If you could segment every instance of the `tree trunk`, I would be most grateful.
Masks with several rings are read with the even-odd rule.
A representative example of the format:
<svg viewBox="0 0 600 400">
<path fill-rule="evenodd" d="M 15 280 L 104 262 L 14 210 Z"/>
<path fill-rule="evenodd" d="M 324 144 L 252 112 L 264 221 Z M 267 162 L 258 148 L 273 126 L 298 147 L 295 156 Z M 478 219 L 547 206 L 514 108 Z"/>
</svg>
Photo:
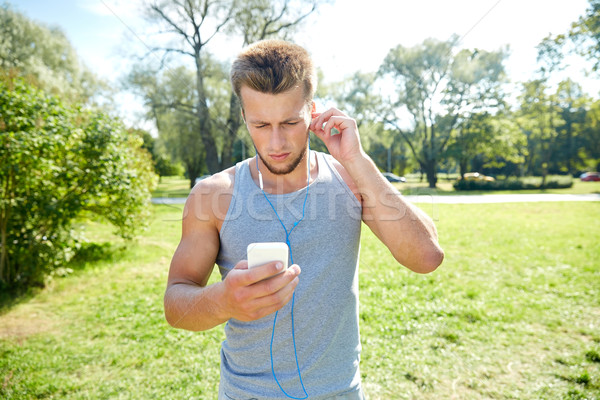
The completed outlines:
<svg viewBox="0 0 600 400">
<path fill-rule="evenodd" d="M 429 184 L 429 188 L 433 188 L 432 189 L 436 188 L 437 179 L 436 172 L 436 160 L 434 159 L 428 159 L 425 166 L 425 171 L 427 176 L 427 180 Z"/>
<path fill-rule="evenodd" d="M 233 152 L 233 148 L 237 135 L 237 133 L 242 123 L 240 106 L 239 101 L 234 92 L 232 92 L 230 99 L 229 118 L 228 116 L 226 131 L 225 133 L 226 137 L 222 154 L 222 167 L 226 168 L 235 164 Z"/>
<path fill-rule="evenodd" d="M 196 51 L 196 65 L 197 81 L 196 88 L 198 96 L 197 110 L 197 114 L 199 122 L 199 134 L 205 149 L 206 165 L 211 175 L 221 170 L 216 144 L 212 134 L 212 126 L 204 88 L 203 77 L 203 68 L 202 61 L 200 57 L 199 51 Z"/>
<path fill-rule="evenodd" d="M 567 154 L 567 165 L 566 165 L 568 173 L 572 176 L 574 172 L 573 167 L 572 158 L 576 155 L 573 149 L 574 148 L 573 141 L 573 132 L 572 121 L 570 120 L 571 116 L 569 116 L 569 120 L 566 125 L 567 145 L 568 149 Z"/>
<path fill-rule="evenodd" d="M 467 171 L 467 159 L 461 159 L 459 162 L 459 167 L 460 179 L 464 179 L 464 176 Z"/>
<path fill-rule="evenodd" d="M 188 176 L 190 180 L 190 189 L 194 188 L 196 178 L 198 178 L 200 174 L 200 168 L 198 168 L 198 164 L 194 162 L 192 163 L 186 163 L 186 171 Z"/>
</svg>

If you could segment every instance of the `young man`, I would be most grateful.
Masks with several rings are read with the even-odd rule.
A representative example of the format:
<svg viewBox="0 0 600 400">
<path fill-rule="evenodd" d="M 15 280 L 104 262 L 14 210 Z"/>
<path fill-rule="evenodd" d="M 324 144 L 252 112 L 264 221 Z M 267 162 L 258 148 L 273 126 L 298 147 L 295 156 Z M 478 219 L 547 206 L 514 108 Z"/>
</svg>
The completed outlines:
<svg viewBox="0 0 600 400">
<path fill-rule="evenodd" d="M 220 399 L 274 399 L 278 398 L 363 399 L 359 369 L 360 345 L 358 318 L 358 261 L 361 221 L 365 222 L 401 264 L 416 272 L 425 273 L 435 270 L 443 261 L 443 252 L 438 243 L 436 229 L 431 219 L 404 199 L 385 179 L 361 146 L 356 122 L 337 109 L 316 113 L 313 97 L 316 86 L 314 68 L 308 53 L 302 47 L 283 41 L 267 40 L 252 45 L 239 55 L 233 64 L 231 74 L 232 85 L 241 103 L 243 117 L 258 155 L 204 180 L 193 188 L 185 206 L 181 241 L 172 259 L 165 296 L 165 315 L 171 326 L 195 331 L 206 330 L 225 323 L 226 339 L 221 348 Z M 248 269 L 246 247 L 252 242 L 288 242 L 293 264 L 283 272 L 280 263 L 274 262 Z M 309 151 L 309 129 L 325 143 L 330 155 Z M 206 284 L 215 263 L 219 265 L 222 281 L 210 285 Z"/>
</svg>

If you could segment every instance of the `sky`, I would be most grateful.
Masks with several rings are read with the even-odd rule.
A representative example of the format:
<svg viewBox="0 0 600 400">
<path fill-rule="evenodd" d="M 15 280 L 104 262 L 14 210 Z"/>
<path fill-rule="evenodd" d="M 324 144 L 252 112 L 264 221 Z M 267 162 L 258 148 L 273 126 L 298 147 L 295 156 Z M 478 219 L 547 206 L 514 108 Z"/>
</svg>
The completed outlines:
<svg viewBox="0 0 600 400">
<path fill-rule="evenodd" d="M 447 41 L 454 33 L 460 37 L 459 47 L 492 51 L 508 46 L 510 55 L 504 64 L 509 78 L 514 84 L 534 78 L 536 68 L 537 45 L 549 34 L 565 33 L 573 22 L 586 12 L 587 0 L 336 0 L 331 4 L 322 6 L 317 14 L 310 17 L 295 36 L 294 41 L 308 49 L 327 82 L 338 81 L 359 70 L 365 72 L 376 71 L 390 49 L 400 45 L 408 47 L 422 43 L 428 37 Z M 156 39 L 149 35 L 151 27 L 144 22 L 138 0 L 13 0 L 8 3 L 34 20 L 62 28 L 84 62 L 101 77 L 115 83 L 127 72 L 131 64 L 131 54 L 144 52 Z M 583 85 L 585 91 L 597 97 L 600 90 L 599 80 L 584 76 L 582 69 L 586 65 L 581 59 L 573 58 L 569 69 L 564 73 Z M 238 53 L 242 44 L 240 40 L 214 38 L 209 48 L 218 58 L 229 61 Z M 134 116 L 142 111 L 141 102 L 129 94 L 122 93 L 117 100 L 127 121 L 134 125 L 142 122 Z"/>
</svg>

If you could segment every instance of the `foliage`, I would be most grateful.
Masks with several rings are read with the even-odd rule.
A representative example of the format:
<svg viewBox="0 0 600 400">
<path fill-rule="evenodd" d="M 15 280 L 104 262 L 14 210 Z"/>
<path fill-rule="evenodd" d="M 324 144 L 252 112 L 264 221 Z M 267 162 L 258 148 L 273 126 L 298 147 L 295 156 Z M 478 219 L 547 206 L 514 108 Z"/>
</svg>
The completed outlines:
<svg viewBox="0 0 600 400">
<path fill-rule="evenodd" d="M 565 172 L 574 175 L 580 170 L 585 167 L 585 154 L 586 140 L 585 136 L 586 118 L 591 105 L 591 99 L 583 91 L 582 87 L 571 79 L 567 79 L 559 83 L 556 93 L 557 104 L 560 109 L 560 114 L 561 120 L 565 122 L 557 127 L 557 139 L 554 145 L 555 150 L 549 166 L 552 172 Z"/>
<path fill-rule="evenodd" d="M 364 149 L 378 166 L 381 169 L 403 175 L 407 167 L 408 161 L 406 145 L 396 131 L 385 126 L 381 118 L 381 112 L 383 105 L 381 96 L 377 91 L 377 74 L 357 72 L 351 76 L 341 81 L 325 85 L 320 84 L 317 95 L 323 103 L 334 103 L 336 107 L 355 119 L 359 128 L 361 143 Z M 318 140 L 310 145 L 321 151 L 326 151 L 326 147 Z"/>
<path fill-rule="evenodd" d="M 11 9 L 7 3 L 0 5 L 0 70 L 15 70 L 19 75 L 31 77 L 37 82 L 37 86 L 71 101 L 87 102 L 103 85 L 93 74 L 89 69 L 80 62 L 75 50 L 61 30 L 56 27 L 48 27 L 33 21 L 20 13 Z"/>
<path fill-rule="evenodd" d="M 502 64 L 505 54 L 502 50 L 495 52 L 464 49 L 453 55 L 457 42 L 456 37 L 446 41 L 427 39 L 422 44 L 409 48 L 399 45 L 395 48 L 391 49 L 380 68 L 380 74 L 383 79 L 388 79 L 394 86 L 394 95 L 387 100 L 385 122 L 393 127 L 408 145 L 415 159 L 426 173 L 430 187 L 434 188 L 437 181 L 437 166 L 443 155 L 455 129 L 460 122 L 474 113 L 484 111 L 493 112 L 501 102 L 500 85 L 504 78 L 504 69 Z"/>
<path fill-rule="evenodd" d="M 588 165 L 597 171 L 600 171 L 600 100 L 596 100 L 590 107 L 589 111 L 586 114 L 586 121 L 583 130 L 583 140 L 584 144 L 583 149 L 580 150 L 583 155 L 590 160 L 592 165 Z"/>
<path fill-rule="evenodd" d="M 151 155 L 155 173 L 161 178 L 165 176 L 179 176 L 183 175 L 184 171 L 181 164 L 175 163 L 166 155 L 161 151 L 159 142 L 147 131 L 140 129 L 130 128 L 127 133 L 138 135 L 143 141 L 142 148 L 146 150 Z"/>
<path fill-rule="evenodd" d="M 472 180 L 458 179 L 453 185 L 454 189 L 458 191 L 470 191 L 474 190 L 481 191 L 488 191 L 492 190 L 496 191 L 505 190 L 521 190 L 544 189 L 558 189 L 571 188 L 573 185 L 573 180 L 569 177 L 565 178 L 561 178 L 549 179 L 544 182 L 535 182 L 528 179 L 518 178 L 512 178 L 501 180 L 490 181 Z"/>
<path fill-rule="evenodd" d="M 470 169 L 478 170 L 480 168 L 469 168 L 469 163 L 482 158 L 486 160 L 481 167 L 488 167 L 501 168 L 508 163 L 521 163 L 526 152 L 525 143 L 525 136 L 512 119 L 512 115 L 504 112 L 499 112 L 494 116 L 485 111 L 470 115 L 458 124 L 445 155 L 455 160 L 459 167 L 461 177 Z"/>
<path fill-rule="evenodd" d="M 80 236 L 74 229 L 74 221 L 85 212 L 90 212 L 108 220 L 117 228 L 120 235 L 129 239 L 147 216 L 150 191 L 155 182 L 148 153 L 141 149 L 141 139 L 134 135 L 129 135 L 119 122 L 102 113 L 62 104 L 58 98 L 47 95 L 19 78 L 0 82 L 0 231 L 1 235 L 0 286 L 19 286 L 43 283 L 44 276 L 71 256 Z"/>
<path fill-rule="evenodd" d="M 567 173 L 574 175 L 586 167 L 587 159 L 593 156 L 596 146 L 597 134 L 593 125 L 593 104 L 590 98 L 584 94 L 581 86 L 569 79 L 559 82 L 556 92 L 552 93 L 547 81 L 542 79 L 526 82 L 522 93 L 520 97 L 521 103 L 520 109 L 515 112 L 515 120 L 527 138 L 526 174 L 538 174 L 544 176 L 549 173 Z"/>
<path fill-rule="evenodd" d="M 182 66 L 170 70 L 158 71 L 139 65 L 131 71 L 127 79 L 127 85 L 138 92 L 145 100 L 148 111 L 148 117 L 154 120 L 158 129 L 159 141 L 165 149 L 165 155 L 174 160 L 180 160 L 184 167 L 186 174 L 190 179 L 190 189 L 193 185 L 195 178 L 207 173 L 205 146 L 199 138 L 199 128 L 196 110 L 197 96 L 194 87 L 194 72 Z M 208 57 L 203 57 L 208 82 L 205 95 L 211 106 L 210 113 L 212 117 L 211 129 L 223 128 L 225 124 L 224 117 L 226 113 L 224 104 L 227 100 L 227 89 L 222 86 L 226 81 L 222 65 Z M 211 137 L 218 138 L 218 132 L 210 131 Z M 215 145 L 219 142 L 215 138 Z"/>
<path fill-rule="evenodd" d="M 600 0 L 589 0 L 590 7 L 586 10 L 586 15 L 579 18 L 579 20 L 572 24 L 571 29 L 567 36 L 576 43 L 576 50 L 583 56 L 589 59 L 594 63 L 593 70 L 600 71 Z"/>
</svg>

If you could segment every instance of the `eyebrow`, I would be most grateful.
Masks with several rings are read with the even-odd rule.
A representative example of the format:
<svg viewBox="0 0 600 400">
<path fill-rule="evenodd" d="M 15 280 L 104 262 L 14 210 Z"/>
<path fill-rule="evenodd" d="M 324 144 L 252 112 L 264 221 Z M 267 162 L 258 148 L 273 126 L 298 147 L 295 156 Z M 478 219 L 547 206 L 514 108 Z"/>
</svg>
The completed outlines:
<svg viewBox="0 0 600 400">
<path fill-rule="evenodd" d="M 266 125 L 270 124 L 270 122 L 259 120 L 250 120 L 248 121 L 252 124 L 259 125 Z M 290 117 L 285 119 L 280 123 L 285 123 L 302 120 L 302 118 L 298 116 L 299 117 Z"/>
</svg>

